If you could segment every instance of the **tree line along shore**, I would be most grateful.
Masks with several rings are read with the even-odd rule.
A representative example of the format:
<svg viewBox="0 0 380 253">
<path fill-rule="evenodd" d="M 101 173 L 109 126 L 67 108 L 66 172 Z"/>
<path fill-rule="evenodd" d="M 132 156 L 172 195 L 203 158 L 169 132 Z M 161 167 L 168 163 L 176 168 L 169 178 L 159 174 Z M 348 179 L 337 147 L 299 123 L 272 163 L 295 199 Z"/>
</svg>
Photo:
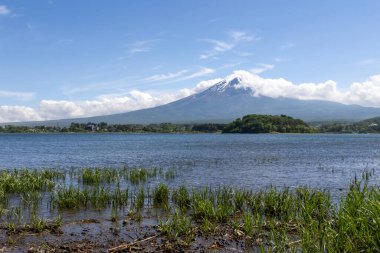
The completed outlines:
<svg viewBox="0 0 380 253">
<path fill-rule="evenodd" d="M 72 122 L 70 126 L 66 127 L 56 126 L 24 126 L 8 125 L 0 126 L 0 133 L 93 133 L 380 133 L 380 117 L 369 119 L 354 123 L 346 122 L 317 122 L 307 123 L 300 119 L 296 119 L 286 115 L 265 115 L 251 114 L 235 120 L 227 124 L 211 123 L 177 124 L 170 123 L 150 124 L 146 125 L 142 124 L 109 124 L 105 122 L 95 123 L 90 122 L 86 123 L 78 123 Z"/>
</svg>

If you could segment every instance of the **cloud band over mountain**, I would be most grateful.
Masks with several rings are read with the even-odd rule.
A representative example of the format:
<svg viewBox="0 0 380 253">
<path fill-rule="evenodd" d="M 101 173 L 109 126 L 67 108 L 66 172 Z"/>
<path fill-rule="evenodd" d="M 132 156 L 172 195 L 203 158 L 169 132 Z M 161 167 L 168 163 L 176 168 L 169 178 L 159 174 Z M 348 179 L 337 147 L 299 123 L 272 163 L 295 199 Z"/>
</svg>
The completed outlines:
<svg viewBox="0 0 380 253">
<path fill-rule="evenodd" d="M 202 91 L 224 79 L 215 79 L 213 80 L 203 81 L 192 88 L 179 90 L 175 92 L 163 93 L 156 94 L 134 90 L 125 95 L 105 95 L 91 100 L 81 101 L 55 100 L 41 100 L 37 108 L 22 106 L 0 105 L 0 122 L 32 121 L 95 116 L 126 112 L 152 107 L 168 103 Z M 331 80 L 321 83 L 305 83 L 297 84 L 282 78 L 273 79 L 265 78 L 251 72 L 240 70 L 224 78 L 228 81 L 238 77 L 242 80 L 238 87 L 246 89 L 251 88 L 253 96 L 264 96 L 274 98 L 293 98 L 303 100 L 325 100 L 337 102 L 345 104 L 356 104 L 364 106 L 380 107 L 380 75 L 376 75 L 369 77 L 366 81 L 353 83 L 348 89 L 344 90 L 339 89 L 337 83 Z"/>
</svg>

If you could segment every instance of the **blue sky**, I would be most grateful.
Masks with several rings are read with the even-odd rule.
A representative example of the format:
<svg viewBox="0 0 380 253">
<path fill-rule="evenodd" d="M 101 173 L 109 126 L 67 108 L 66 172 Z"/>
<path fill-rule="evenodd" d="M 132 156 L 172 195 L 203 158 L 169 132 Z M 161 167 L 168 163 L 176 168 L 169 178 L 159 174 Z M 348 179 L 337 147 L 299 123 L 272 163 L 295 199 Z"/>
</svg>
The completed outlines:
<svg viewBox="0 0 380 253">
<path fill-rule="evenodd" d="M 371 0 L 365 1 L 245 1 L 241 0 L 227 1 L 128 1 L 116 0 L 112 1 L 0 0 L 0 121 L 29 120 L 93 115 L 133 110 L 168 102 L 192 92 L 200 81 L 222 78 L 238 70 L 249 71 L 265 79 L 286 79 L 294 84 L 311 83 L 316 84 L 333 80 L 342 93 L 352 88 L 353 83 L 359 82 L 362 89 L 369 82 L 377 92 L 378 78 L 372 78 L 380 74 L 380 1 Z M 84 103 L 91 103 L 91 111 Z"/>
</svg>

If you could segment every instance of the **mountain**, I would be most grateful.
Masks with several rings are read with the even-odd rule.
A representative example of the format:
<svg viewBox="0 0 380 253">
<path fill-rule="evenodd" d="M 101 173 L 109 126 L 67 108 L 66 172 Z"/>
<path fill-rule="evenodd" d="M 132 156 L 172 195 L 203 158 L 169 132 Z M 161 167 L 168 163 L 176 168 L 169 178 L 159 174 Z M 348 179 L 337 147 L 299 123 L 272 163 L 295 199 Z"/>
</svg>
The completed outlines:
<svg viewBox="0 0 380 253">
<path fill-rule="evenodd" d="M 257 95 L 253 85 L 247 85 L 245 78 L 236 74 L 237 75 L 232 75 L 201 92 L 165 105 L 125 113 L 103 116 L 74 119 L 56 120 L 41 122 L 33 122 L 34 125 L 56 125 L 63 126 L 68 125 L 72 122 L 84 123 L 91 122 L 106 122 L 110 124 L 141 124 L 171 122 L 172 123 L 202 123 L 206 122 L 221 123 L 225 123 L 248 114 L 262 114 L 279 115 L 284 114 L 307 121 L 327 121 L 346 120 L 355 121 L 380 116 L 380 108 L 365 107 L 357 105 L 348 105 L 322 100 L 303 100 L 281 97 L 275 98 Z"/>
</svg>

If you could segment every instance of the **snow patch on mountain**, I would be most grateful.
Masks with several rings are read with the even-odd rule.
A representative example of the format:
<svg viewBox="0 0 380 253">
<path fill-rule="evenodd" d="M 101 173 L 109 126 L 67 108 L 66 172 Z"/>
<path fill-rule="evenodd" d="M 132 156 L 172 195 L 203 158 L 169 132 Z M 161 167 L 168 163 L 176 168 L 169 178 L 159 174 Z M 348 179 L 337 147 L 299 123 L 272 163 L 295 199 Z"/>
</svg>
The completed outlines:
<svg viewBox="0 0 380 253">
<path fill-rule="evenodd" d="M 244 90 L 246 94 L 250 94 L 255 97 L 259 97 L 261 96 L 273 98 L 293 98 L 303 100 L 326 100 L 344 103 L 345 93 L 338 91 L 336 82 L 329 80 L 322 83 L 309 83 L 295 84 L 282 78 L 275 79 L 263 78 L 251 72 L 242 70 L 238 70 L 213 86 L 209 88 L 209 91 L 225 92 L 229 93 L 242 93 Z M 240 92 L 235 91 L 240 90 Z"/>
</svg>

